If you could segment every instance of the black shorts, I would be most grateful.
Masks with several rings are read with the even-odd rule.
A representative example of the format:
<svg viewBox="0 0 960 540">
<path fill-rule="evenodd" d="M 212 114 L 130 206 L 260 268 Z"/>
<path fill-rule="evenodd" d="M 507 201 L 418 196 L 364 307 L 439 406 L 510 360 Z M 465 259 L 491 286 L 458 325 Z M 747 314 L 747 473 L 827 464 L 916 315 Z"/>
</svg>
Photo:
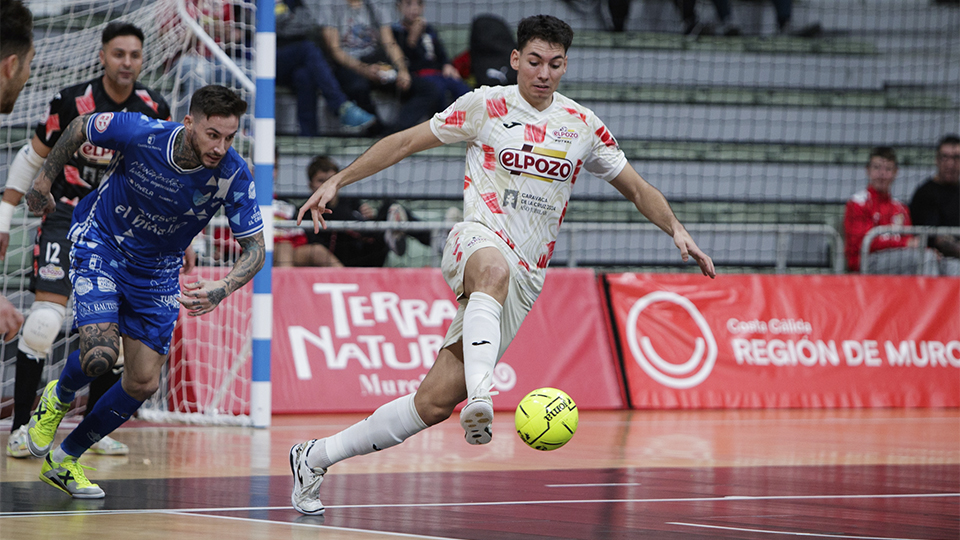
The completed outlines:
<svg viewBox="0 0 960 540">
<path fill-rule="evenodd" d="M 59 201 L 55 211 L 47 216 L 38 230 L 33 256 L 33 274 L 31 278 L 31 292 L 43 291 L 69 297 L 72 289 L 68 273 L 70 266 L 70 251 L 73 243 L 67 238 L 71 224 L 73 207 Z"/>
</svg>

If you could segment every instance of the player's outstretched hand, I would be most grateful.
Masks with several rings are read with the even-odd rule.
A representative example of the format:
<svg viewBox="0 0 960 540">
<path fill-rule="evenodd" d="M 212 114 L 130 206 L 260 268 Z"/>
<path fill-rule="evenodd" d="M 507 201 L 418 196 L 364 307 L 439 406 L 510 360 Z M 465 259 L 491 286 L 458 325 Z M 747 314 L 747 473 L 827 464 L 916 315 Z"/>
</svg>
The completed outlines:
<svg viewBox="0 0 960 540">
<path fill-rule="evenodd" d="M 209 281 L 197 278 L 197 280 L 184 282 L 182 288 L 182 293 L 178 300 L 187 310 L 189 315 L 195 317 L 208 313 L 214 310 L 227 295 L 226 286 L 222 280 Z"/>
<path fill-rule="evenodd" d="M 24 321 L 23 315 L 9 301 L 6 297 L 0 295 L 0 341 L 7 342 L 13 339 L 17 334 Z"/>
<path fill-rule="evenodd" d="M 681 253 L 681 258 L 686 263 L 692 255 L 700 268 L 703 275 L 711 278 L 715 278 L 716 274 L 714 265 L 712 259 L 702 251 L 700 249 L 693 240 L 689 233 L 682 227 L 674 232 L 674 241 Z"/>
<path fill-rule="evenodd" d="M 327 204 L 337 195 L 337 188 L 336 175 L 323 183 L 300 208 L 297 217 L 297 225 L 300 225 L 306 212 L 310 211 L 315 233 L 319 233 L 321 226 L 326 229 L 326 223 L 322 214 L 332 213 L 331 209 L 327 208 Z"/>
</svg>

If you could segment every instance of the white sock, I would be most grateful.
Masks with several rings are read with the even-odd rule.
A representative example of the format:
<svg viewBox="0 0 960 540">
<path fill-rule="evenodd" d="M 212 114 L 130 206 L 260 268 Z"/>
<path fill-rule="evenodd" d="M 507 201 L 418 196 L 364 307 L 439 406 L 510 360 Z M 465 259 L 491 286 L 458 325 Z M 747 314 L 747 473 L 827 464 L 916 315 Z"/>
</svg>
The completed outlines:
<svg viewBox="0 0 960 540">
<path fill-rule="evenodd" d="M 53 451 L 50 459 L 56 463 L 62 463 L 65 458 L 68 454 L 62 449 L 60 445 L 57 445 Z"/>
<path fill-rule="evenodd" d="M 428 427 L 419 416 L 414 405 L 414 394 L 409 394 L 382 405 L 372 415 L 340 432 L 319 442 L 306 457 L 307 464 L 313 468 L 327 468 L 333 464 L 347 458 L 366 454 L 394 446 Z"/>
<path fill-rule="evenodd" d="M 463 349 L 465 378 L 468 400 L 474 398 L 484 379 L 492 376 L 498 357 L 501 341 L 500 319 L 503 307 L 491 296 L 481 292 L 473 292 L 470 297 L 464 312 L 463 329 Z M 489 388 L 482 388 L 480 392 L 486 392 Z"/>
</svg>

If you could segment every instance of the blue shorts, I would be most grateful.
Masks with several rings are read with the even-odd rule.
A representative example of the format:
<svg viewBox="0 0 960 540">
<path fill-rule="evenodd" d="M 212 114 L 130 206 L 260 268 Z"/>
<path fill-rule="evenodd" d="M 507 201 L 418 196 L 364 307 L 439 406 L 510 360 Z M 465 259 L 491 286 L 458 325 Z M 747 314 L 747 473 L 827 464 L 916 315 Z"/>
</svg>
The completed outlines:
<svg viewBox="0 0 960 540">
<path fill-rule="evenodd" d="M 123 256 L 103 247 L 92 248 L 77 242 L 71 253 L 70 278 L 73 286 L 74 306 L 74 328 L 99 323 L 118 323 L 120 333 L 145 344 L 162 355 L 168 354 L 172 335 L 179 313 L 180 303 L 176 300 L 180 296 L 179 265 L 164 265 L 160 268 L 150 268 L 136 265 Z"/>
</svg>

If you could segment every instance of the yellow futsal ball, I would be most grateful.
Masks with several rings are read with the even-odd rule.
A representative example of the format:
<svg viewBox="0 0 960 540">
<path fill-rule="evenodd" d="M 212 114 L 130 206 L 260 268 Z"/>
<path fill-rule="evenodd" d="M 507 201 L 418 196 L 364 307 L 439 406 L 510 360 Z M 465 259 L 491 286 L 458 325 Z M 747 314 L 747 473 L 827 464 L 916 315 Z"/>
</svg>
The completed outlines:
<svg viewBox="0 0 960 540">
<path fill-rule="evenodd" d="M 546 387 L 532 391 L 520 401 L 515 414 L 515 423 L 518 435 L 526 444 L 535 449 L 545 451 L 553 450 L 561 447 L 573 437 L 578 425 L 578 412 L 576 404 L 566 393 L 558 389 Z"/>
</svg>

